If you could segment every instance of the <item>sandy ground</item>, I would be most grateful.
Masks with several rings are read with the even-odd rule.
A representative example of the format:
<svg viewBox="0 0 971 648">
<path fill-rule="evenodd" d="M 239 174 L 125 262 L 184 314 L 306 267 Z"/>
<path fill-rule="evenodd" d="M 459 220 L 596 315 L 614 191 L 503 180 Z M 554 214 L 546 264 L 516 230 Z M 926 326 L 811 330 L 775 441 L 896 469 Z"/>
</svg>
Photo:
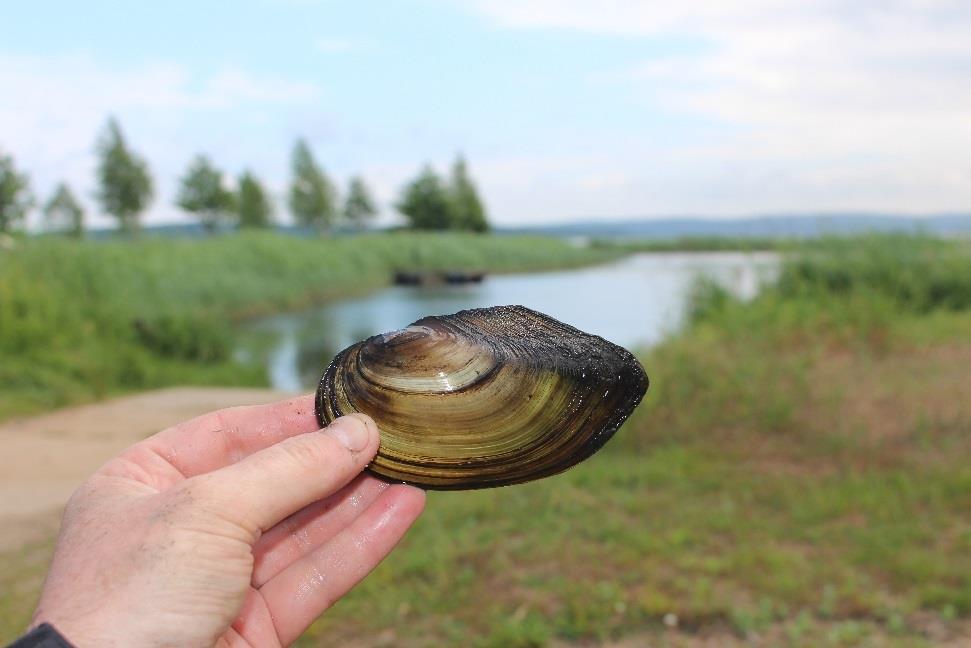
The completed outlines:
<svg viewBox="0 0 971 648">
<path fill-rule="evenodd" d="M 213 410 L 236 405 L 259 404 L 282 399 L 292 395 L 271 390 L 227 388 L 170 388 L 57 411 L 45 415 L 0 423 L 0 550 L 50 533 L 66 500 L 81 482 L 107 460 L 129 445 L 173 424 Z"/>
</svg>

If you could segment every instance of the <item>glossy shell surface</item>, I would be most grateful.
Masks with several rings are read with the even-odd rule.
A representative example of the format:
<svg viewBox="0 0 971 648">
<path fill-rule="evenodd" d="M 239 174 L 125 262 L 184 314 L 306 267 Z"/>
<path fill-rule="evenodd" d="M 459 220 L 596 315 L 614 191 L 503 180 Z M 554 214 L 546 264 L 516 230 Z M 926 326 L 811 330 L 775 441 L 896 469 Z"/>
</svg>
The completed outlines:
<svg viewBox="0 0 971 648">
<path fill-rule="evenodd" d="M 401 330 L 371 337 L 340 352 L 324 373 L 316 394 L 316 414 L 322 426 L 342 415 L 361 411 L 375 419 L 381 432 L 380 451 L 368 469 L 388 480 L 409 483 L 425 488 L 448 490 L 485 488 L 525 482 L 558 473 L 586 459 L 606 443 L 636 407 L 647 390 L 648 379 L 639 362 L 628 351 L 597 336 L 586 334 L 553 318 L 521 306 L 502 306 L 461 311 L 452 315 L 426 317 Z"/>
</svg>

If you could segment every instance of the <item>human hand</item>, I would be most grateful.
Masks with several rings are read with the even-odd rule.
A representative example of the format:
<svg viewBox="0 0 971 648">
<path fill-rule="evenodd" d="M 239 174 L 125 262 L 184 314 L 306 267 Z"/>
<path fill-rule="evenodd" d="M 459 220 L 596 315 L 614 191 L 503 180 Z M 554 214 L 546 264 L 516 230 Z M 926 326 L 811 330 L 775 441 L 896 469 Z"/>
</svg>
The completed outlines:
<svg viewBox="0 0 971 648">
<path fill-rule="evenodd" d="M 53 561 L 32 623 L 49 622 L 77 646 L 285 646 L 293 642 L 311 622 L 366 575 L 387 555 L 422 511 L 425 492 L 407 485 L 390 485 L 361 472 L 378 450 L 378 432 L 373 421 L 362 415 L 345 416 L 319 432 L 310 396 L 269 405 L 220 410 L 168 429 L 137 444 L 103 466 L 77 490 L 67 505 Z"/>
</svg>

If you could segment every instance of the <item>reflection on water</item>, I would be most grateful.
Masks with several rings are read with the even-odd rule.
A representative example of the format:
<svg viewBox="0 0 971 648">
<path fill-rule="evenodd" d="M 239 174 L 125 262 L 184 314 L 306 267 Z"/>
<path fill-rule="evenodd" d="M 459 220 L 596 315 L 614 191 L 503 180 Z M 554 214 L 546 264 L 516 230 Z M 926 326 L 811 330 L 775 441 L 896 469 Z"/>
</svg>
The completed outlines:
<svg viewBox="0 0 971 648">
<path fill-rule="evenodd" d="M 770 253 L 730 253 L 638 254 L 607 265 L 561 272 L 492 276 L 479 285 L 426 287 L 392 287 L 366 297 L 336 302 L 307 311 L 277 315 L 253 321 L 244 328 L 239 356 L 257 359 L 267 365 L 272 387 L 292 391 L 314 388 L 324 368 L 337 351 L 367 336 L 400 328 L 425 315 L 444 314 L 467 308 L 518 303 L 545 313 L 585 331 L 630 348 L 653 345 L 682 323 L 687 293 L 696 276 L 709 275 L 743 298 L 754 297 L 762 280 L 770 279 L 777 266 L 777 256 Z"/>
</svg>

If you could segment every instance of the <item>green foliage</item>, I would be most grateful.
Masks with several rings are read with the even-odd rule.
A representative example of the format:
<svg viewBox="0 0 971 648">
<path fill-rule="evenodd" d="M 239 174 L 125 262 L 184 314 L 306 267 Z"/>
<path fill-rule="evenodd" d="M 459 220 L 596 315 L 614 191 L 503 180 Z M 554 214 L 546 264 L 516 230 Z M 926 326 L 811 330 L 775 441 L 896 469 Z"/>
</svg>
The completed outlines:
<svg viewBox="0 0 971 648">
<path fill-rule="evenodd" d="M 686 320 L 690 322 L 696 322 L 713 319 L 731 303 L 737 300 L 720 282 L 706 276 L 701 276 L 695 280 L 688 294 Z"/>
<path fill-rule="evenodd" d="M 17 171 L 11 156 L 0 153 L 0 233 L 7 233 L 20 226 L 33 203 L 29 188 L 29 181 L 27 175 Z"/>
<path fill-rule="evenodd" d="M 486 216 L 485 209 L 478 195 L 477 190 L 469 175 L 465 157 L 459 156 L 454 163 L 449 191 L 452 208 L 453 229 L 481 232 L 488 231 L 489 227 Z"/>
<path fill-rule="evenodd" d="M 785 297 L 804 297 L 825 296 L 836 298 L 859 296 L 880 296 L 904 309 L 919 312 L 928 312 L 940 308 L 954 310 L 971 308 L 971 260 L 966 242 L 946 242 L 931 237 L 896 235 L 885 235 L 850 239 L 832 238 L 809 244 L 784 269 L 779 279 L 778 290 Z"/>
<path fill-rule="evenodd" d="M 357 176 L 350 179 L 346 200 L 342 214 L 346 223 L 357 230 L 364 230 L 377 214 L 377 209 L 370 191 L 361 177 Z"/>
<path fill-rule="evenodd" d="M 292 161 L 293 178 L 290 190 L 289 203 L 290 209 L 297 223 L 323 232 L 328 230 L 333 226 L 337 212 L 337 202 L 336 189 L 323 170 L 316 162 L 306 142 L 301 138 L 294 146 Z"/>
<path fill-rule="evenodd" d="M 400 201 L 396 207 L 406 218 L 410 227 L 414 229 L 431 230 L 442 230 L 449 229 L 482 232 L 488 231 L 489 227 L 484 209 L 474 184 L 469 176 L 465 160 L 460 155 L 453 166 L 450 182 L 446 185 L 430 165 L 425 165 L 417 178 L 404 187 Z"/>
<path fill-rule="evenodd" d="M 153 197 L 153 185 L 146 162 L 129 148 L 118 123 L 113 117 L 109 122 L 97 145 L 99 161 L 97 174 L 100 185 L 97 196 L 104 211 L 117 219 L 123 232 L 130 234 L 137 232 L 140 226 L 139 220 L 141 212 L 147 207 Z"/>
<path fill-rule="evenodd" d="M 58 186 L 44 208 L 45 227 L 50 231 L 63 232 L 75 238 L 82 238 L 84 234 L 84 211 L 67 184 L 62 182 Z"/>
<path fill-rule="evenodd" d="M 243 229 L 258 229 L 271 227 L 273 222 L 273 206 L 267 193 L 258 179 L 250 171 L 244 171 L 239 180 L 236 204 L 239 227 Z"/>
<path fill-rule="evenodd" d="M 430 165 L 426 165 L 417 178 L 407 185 L 404 190 L 397 208 L 407 219 L 411 228 L 421 230 L 444 230 L 452 228 L 453 224 L 450 200 L 446 189 L 439 176 Z"/>
<path fill-rule="evenodd" d="M 228 219 L 234 208 L 234 197 L 232 192 L 225 187 L 222 172 L 213 166 L 207 157 L 200 154 L 194 159 L 181 182 L 177 199 L 178 206 L 197 217 L 208 232 L 212 233 Z"/>
<path fill-rule="evenodd" d="M 137 318 L 132 321 L 135 337 L 138 343 L 159 356 L 203 363 L 215 363 L 227 361 L 231 352 L 232 333 L 226 320 L 210 316 L 168 313 L 162 313 L 149 319 Z"/>
</svg>

